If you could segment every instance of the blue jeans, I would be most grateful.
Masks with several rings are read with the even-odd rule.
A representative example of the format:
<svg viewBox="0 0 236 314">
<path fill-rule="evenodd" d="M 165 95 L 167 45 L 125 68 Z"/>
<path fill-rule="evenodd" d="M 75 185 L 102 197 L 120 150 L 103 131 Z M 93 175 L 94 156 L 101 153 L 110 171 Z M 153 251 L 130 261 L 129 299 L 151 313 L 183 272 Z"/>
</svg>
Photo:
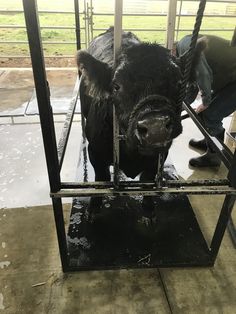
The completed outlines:
<svg viewBox="0 0 236 314">
<path fill-rule="evenodd" d="M 202 112 L 201 111 L 201 116 L 204 122 L 205 127 L 212 136 L 216 136 L 224 131 L 222 120 L 226 117 L 233 113 L 236 109 L 236 81 L 230 84 L 229 84 L 221 90 L 212 96 L 212 100 L 208 108 Z"/>
</svg>

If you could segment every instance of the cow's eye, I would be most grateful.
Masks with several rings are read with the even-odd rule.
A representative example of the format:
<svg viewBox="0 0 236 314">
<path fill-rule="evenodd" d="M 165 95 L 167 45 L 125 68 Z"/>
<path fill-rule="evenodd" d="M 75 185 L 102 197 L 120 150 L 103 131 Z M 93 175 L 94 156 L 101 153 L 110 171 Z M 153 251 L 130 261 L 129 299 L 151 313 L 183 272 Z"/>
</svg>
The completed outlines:
<svg viewBox="0 0 236 314">
<path fill-rule="evenodd" d="M 121 86 L 119 84 L 115 83 L 113 83 L 113 91 L 116 92 L 120 90 Z"/>
</svg>

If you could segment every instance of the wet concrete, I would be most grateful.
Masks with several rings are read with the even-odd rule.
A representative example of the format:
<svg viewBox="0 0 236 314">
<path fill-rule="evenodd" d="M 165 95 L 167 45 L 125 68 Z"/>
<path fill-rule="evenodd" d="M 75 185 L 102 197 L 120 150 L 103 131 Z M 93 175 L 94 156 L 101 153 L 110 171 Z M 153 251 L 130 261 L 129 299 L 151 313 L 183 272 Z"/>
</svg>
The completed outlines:
<svg viewBox="0 0 236 314">
<path fill-rule="evenodd" d="M 0 80 L 0 115 L 14 115 L 35 114 L 37 105 L 34 87 L 32 69 L 20 69 L 16 70 L 7 68 L 1 71 Z M 66 112 L 72 95 L 77 74 L 76 69 L 72 68 L 70 69 L 48 69 L 46 72 L 48 82 L 51 90 L 52 103 L 57 109 L 59 106 L 60 112 Z"/>
<path fill-rule="evenodd" d="M 14 208 L 18 207 L 50 204 L 49 189 L 48 178 L 41 132 L 41 128 L 39 124 L 17 124 L 13 125 L 0 125 L 0 130 L 1 134 L 0 145 L 3 149 L 0 152 L 0 207 Z M 66 154 L 61 174 L 62 180 L 74 181 L 79 157 L 79 149 L 81 134 L 80 121 L 73 124 L 70 139 L 68 143 L 68 150 L 70 153 Z M 59 139 L 63 125 L 63 123 L 55 123 L 57 140 Z"/>
<path fill-rule="evenodd" d="M 31 117 L 26 116 L 15 120 L 15 124 L 8 124 L 12 121 L 1 119 L 0 156 L 0 291 L 0 313 L 15 314 L 19 313 L 30 314 L 54 313 L 58 314 L 83 313 L 115 314 L 124 313 L 158 313 L 234 313 L 236 309 L 236 251 L 233 247 L 227 231 L 226 233 L 214 268 L 172 269 L 158 269 L 99 271 L 92 271 L 68 274 L 64 275 L 61 270 L 53 214 L 49 197 L 48 181 L 39 123 Z M 201 137 L 200 133 L 188 118 L 184 123 L 184 133 L 175 140 L 170 152 L 170 156 L 180 177 L 185 179 L 210 178 L 217 178 L 225 176 L 225 169 L 223 165 L 218 169 L 193 170 L 188 167 L 188 160 L 199 153 L 188 148 L 188 142 L 191 137 Z M 212 236 L 222 202 L 222 196 L 204 197 L 191 196 L 191 202 L 203 232 L 208 240 Z M 74 180 L 76 166 L 78 161 L 79 145 L 81 134 L 80 123 L 76 122 L 73 127 L 62 175 L 64 179 Z M 69 224 L 71 204 L 64 204 L 64 209 L 66 228 Z M 9 105 L 4 104 L 4 109 L 13 108 L 10 103 L 18 101 L 17 92 L 12 96 L 8 96 Z M 56 122 L 57 138 L 61 131 L 62 123 Z M 225 120 L 226 127 L 230 124 L 230 118 Z M 14 85 L 9 93 L 13 95 Z M 62 78 L 57 83 L 62 85 Z M 235 219 L 235 209 L 233 213 Z"/>
</svg>

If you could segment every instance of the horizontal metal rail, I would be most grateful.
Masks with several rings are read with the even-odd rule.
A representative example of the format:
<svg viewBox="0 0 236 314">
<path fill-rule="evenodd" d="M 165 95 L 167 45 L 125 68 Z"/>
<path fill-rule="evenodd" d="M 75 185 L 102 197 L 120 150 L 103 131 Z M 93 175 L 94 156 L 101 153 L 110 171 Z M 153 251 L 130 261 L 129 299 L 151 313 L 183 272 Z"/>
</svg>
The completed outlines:
<svg viewBox="0 0 236 314">
<path fill-rule="evenodd" d="M 40 29 L 68 29 L 75 30 L 75 26 L 41 26 Z M 26 27 L 23 25 L 0 25 L 0 29 L 25 29 L 26 31 Z M 83 30 L 86 28 L 84 27 L 79 28 L 82 30 Z"/>
<path fill-rule="evenodd" d="M 42 43 L 48 45 L 52 44 L 54 45 L 59 44 L 57 45 L 64 44 L 74 44 L 75 46 L 76 42 L 77 41 L 54 41 L 50 42 L 46 41 L 42 41 Z M 0 41 L 1 44 L 28 44 L 28 41 Z"/>
<path fill-rule="evenodd" d="M 22 58 L 26 58 L 29 57 L 29 54 L 27 55 L 28 54 L 19 56 L 4 55 L 0 55 L 0 59 L 3 58 L 11 59 L 12 58 L 18 59 Z M 45 55 L 44 58 L 74 58 L 74 55 L 58 55 L 54 54 L 56 55 Z M 85 44 L 83 41 L 81 44 Z"/>
<path fill-rule="evenodd" d="M 39 10 L 38 13 L 40 14 L 44 13 L 42 14 L 74 14 L 74 11 L 62 11 L 46 10 Z M 5 10 L 1 9 L 0 12 L 0 14 L 18 13 L 22 13 L 25 11 L 21 10 Z M 84 12 L 80 12 L 79 15 L 84 14 Z"/>
<path fill-rule="evenodd" d="M 229 184 L 229 180 L 225 179 L 216 179 L 218 180 L 210 179 L 206 179 L 204 180 L 189 180 L 185 181 L 181 180 L 168 180 L 164 181 L 165 186 L 168 187 L 177 187 L 181 188 L 186 187 L 201 186 L 199 185 L 208 186 L 228 186 Z M 71 189 L 75 188 L 79 189 L 84 188 L 109 188 L 113 187 L 113 182 L 107 182 L 102 182 L 62 182 L 61 184 L 61 188 L 64 189 Z M 119 181 L 119 186 L 120 188 L 131 187 L 129 188 L 137 187 L 141 187 L 156 188 L 156 183 L 152 182 L 148 182 L 132 181 Z"/>
<path fill-rule="evenodd" d="M 122 30 L 127 31 L 152 31 L 156 32 L 161 31 L 159 32 L 166 31 L 166 29 L 164 28 L 160 29 L 162 28 L 141 28 L 143 29 L 137 28 L 125 28 Z M 234 31 L 234 28 L 220 28 L 222 29 L 214 28 L 207 28 L 203 30 L 206 31 Z M 180 29 L 175 29 L 175 31 L 189 32 L 192 31 L 192 28 L 186 29 L 182 29 L 178 28 Z M 107 28 L 93 28 L 93 31 L 103 31 L 107 30 Z"/>
<path fill-rule="evenodd" d="M 167 15 L 167 13 L 156 13 L 144 14 L 136 13 L 138 14 L 132 13 L 123 13 L 123 16 L 128 17 L 157 17 L 161 16 L 166 17 Z M 217 14 L 204 14 L 204 17 L 236 17 L 236 15 Z M 100 13 L 95 12 L 94 11 L 93 16 L 113 16 L 113 13 L 104 13 L 98 12 Z M 178 14 L 177 12 L 176 17 L 196 17 L 196 14 Z"/>
<path fill-rule="evenodd" d="M 135 195 L 152 196 L 163 195 L 167 193 L 172 194 L 182 194 L 182 193 L 190 195 L 190 194 L 199 195 L 236 195 L 236 189 L 229 187 L 201 186 L 197 186 L 195 187 L 180 188 L 175 188 L 163 187 L 159 189 L 152 189 L 146 190 L 148 189 L 128 188 L 123 190 L 121 189 L 118 190 L 114 188 L 106 189 L 62 189 L 57 192 L 53 192 L 49 195 L 53 198 L 80 197 L 84 197 L 88 196 L 93 197 L 116 196 L 137 196 Z"/>
<path fill-rule="evenodd" d="M 137 17 L 135 16 L 146 17 L 154 17 L 163 16 L 163 17 L 167 16 L 167 13 L 150 13 L 146 14 L 138 13 L 123 13 L 123 16 L 132 17 L 132 16 Z M 44 14 L 74 14 L 74 12 L 72 11 L 49 11 L 43 10 L 45 11 L 39 11 L 39 13 Z M 236 15 L 222 14 L 204 14 L 204 17 L 235 17 Z M 0 14 L 19 13 L 23 13 L 23 11 L 19 10 L 0 10 Z M 102 16 L 112 16 L 115 14 L 111 13 L 99 12 L 94 12 L 93 15 Z M 195 14 L 181 14 L 180 16 L 177 12 L 176 16 L 187 17 L 194 17 L 197 15 Z M 230 1 L 221 1 L 219 2 L 223 2 L 230 3 L 228 2 Z M 84 14 L 84 12 L 80 12 L 80 15 Z M 236 3 L 236 1 L 234 2 L 230 2 L 231 3 Z"/>
</svg>

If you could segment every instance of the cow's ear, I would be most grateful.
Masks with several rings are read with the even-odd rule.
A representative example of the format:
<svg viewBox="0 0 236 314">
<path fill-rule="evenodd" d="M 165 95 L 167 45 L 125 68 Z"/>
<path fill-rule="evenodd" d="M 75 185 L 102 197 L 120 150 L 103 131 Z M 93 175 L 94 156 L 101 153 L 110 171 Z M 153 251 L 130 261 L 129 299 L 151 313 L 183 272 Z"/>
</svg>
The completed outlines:
<svg viewBox="0 0 236 314">
<path fill-rule="evenodd" d="M 105 63 L 98 60 L 88 53 L 84 51 L 78 51 L 77 56 L 77 65 L 79 69 L 82 73 L 85 80 L 85 83 L 87 87 L 87 92 L 90 96 L 98 98 L 107 96 L 110 93 L 111 89 L 112 73 L 112 69 Z"/>
</svg>

